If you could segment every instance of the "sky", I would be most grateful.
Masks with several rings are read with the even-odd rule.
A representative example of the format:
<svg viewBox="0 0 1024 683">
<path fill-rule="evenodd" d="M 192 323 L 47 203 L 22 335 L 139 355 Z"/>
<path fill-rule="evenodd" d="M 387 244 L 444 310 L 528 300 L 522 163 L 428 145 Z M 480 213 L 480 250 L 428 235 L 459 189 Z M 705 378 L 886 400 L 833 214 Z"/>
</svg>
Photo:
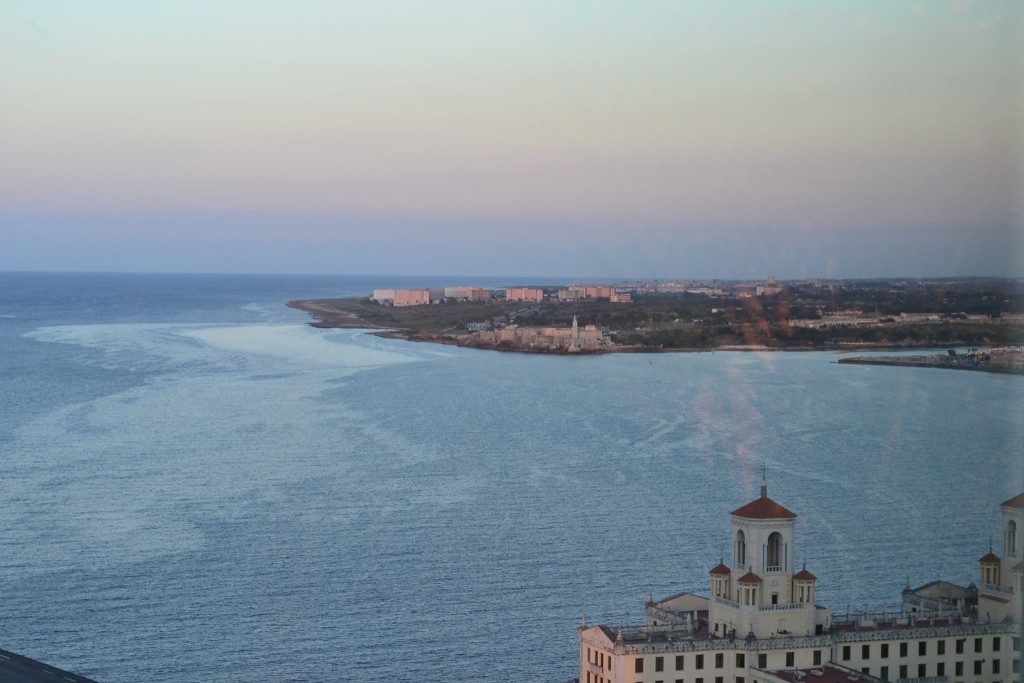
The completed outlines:
<svg viewBox="0 0 1024 683">
<path fill-rule="evenodd" d="M 1024 4 L 1016 0 L 712 2 L 586 0 L 577 2 L 224 0 L 46 2 L 0 0 L 0 270 L 510 275 L 607 278 L 663 278 L 1024 276 Z"/>
</svg>

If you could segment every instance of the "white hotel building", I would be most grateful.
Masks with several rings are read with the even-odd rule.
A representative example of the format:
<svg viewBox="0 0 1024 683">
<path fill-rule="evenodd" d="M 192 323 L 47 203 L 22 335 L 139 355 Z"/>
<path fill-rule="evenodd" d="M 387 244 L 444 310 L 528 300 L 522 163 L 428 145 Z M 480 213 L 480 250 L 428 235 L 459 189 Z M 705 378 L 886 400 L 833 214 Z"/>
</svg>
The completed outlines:
<svg viewBox="0 0 1024 683">
<path fill-rule="evenodd" d="M 815 603 L 815 576 L 805 567 L 795 568 L 794 513 L 767 497 L 766 486 L 762 482 L 760 498 L 732 512 L 732 559 L 711 569 L 709 598 L 686 593 L 646 603 L 646 625 L 618 627 L 580 625 L 580 683 L 839 683 L 889 681 L 893 683 L 1008 683 L 1020 681 L 1024 493 L 1002 503 L 1002 556 L 990 552 L 980 560 L 979 589 L 938 582 L 904 592 L 902 613 L 838 615 Z"/>
</svg>

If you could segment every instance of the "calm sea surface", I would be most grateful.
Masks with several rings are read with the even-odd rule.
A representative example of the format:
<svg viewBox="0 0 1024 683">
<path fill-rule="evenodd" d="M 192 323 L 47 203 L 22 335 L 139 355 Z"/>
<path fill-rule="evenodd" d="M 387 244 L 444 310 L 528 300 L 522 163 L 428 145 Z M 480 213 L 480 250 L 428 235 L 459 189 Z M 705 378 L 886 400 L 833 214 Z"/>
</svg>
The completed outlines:
<svg viewBox="0 0 1024 683">
<path fill-rule="evenodd" d="M 906 582 L 976 581 L 977 560 L 998 537 L 998 502 L 1024 490 L 1024 378 L 942 370 L 837 365 L 838 353 L 719 353 L 566 357 L 505 354 L 379 339 L 359 331 L 319 331 L 305 326 L 306 317 L 283 306 L 288 299 L 367 294 L 376 287 L 458 284 L 518 284 L 510 279 L 28 274 L 0 273 L 0 646 L 109 683 L 144 681 L 559 681 L 576 674 L 575 630 L 584 609 L 591 624 L 639 622 L 648 588 L 658 597 L 683 590 L 706 591 L 707 572 L 728 550 L 729 511 L 755 497 L 764 463 L 771 496 L 797 513 L 797 557 L 819 577 L 818 599 L 836 610 L 894 607 Z"/>
</svg>

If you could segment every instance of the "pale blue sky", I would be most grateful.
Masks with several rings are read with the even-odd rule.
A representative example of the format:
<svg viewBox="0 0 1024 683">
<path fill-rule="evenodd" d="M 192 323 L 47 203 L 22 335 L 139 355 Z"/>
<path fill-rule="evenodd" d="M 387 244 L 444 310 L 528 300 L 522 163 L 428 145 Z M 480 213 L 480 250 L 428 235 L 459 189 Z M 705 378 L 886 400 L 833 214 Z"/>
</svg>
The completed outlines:
<svg viewBox="0 0 1024 683">
<path fill-rule="evenodd" d="M 1020 3 L 1012 1 L 711 3 L 697 2 L 105 2 L 0 2 L 0 159 L 0 269 L 499 274 L 612 277 L 666 277 L 1023 275 L 1024 20 Z"/>
</svg>

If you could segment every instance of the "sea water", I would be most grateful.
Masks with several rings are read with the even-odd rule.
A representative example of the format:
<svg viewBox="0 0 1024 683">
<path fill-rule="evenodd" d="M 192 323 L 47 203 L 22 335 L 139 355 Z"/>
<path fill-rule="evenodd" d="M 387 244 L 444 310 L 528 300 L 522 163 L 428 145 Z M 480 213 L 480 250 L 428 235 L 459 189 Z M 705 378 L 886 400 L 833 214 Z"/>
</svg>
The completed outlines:
<svg viewBox="0 0 1024 683">
<path fill-rule="evenodd" d="M 837 365 L 838 353 L 704 353 L 575 357 L 510 354 L 382 339 L 358 330 L 316 330 L 284 303 L 293 298 L 357 295 L 387 287 L 524 284 L 512 278 L 368 278 L 0 273 L 0 521 L 0 646 L 109 683 L 137 681 L 392 681 L 567 680 L 578 672 L 576 628 L 585 610 L 589 623 L 637 623 L 645 596 L 707 590 L 708 570 L 729 553 L 729 512 L 755 497 L 765 473 L 771 497 L 797 512 L 796 558 L 818 576 L 817 599 L 837 611 L 898 607 L 900 589 L 934 580 L 976 581 L 977 560 L 999 536 L 997 503 L 1024 490 L 1024 377 L 932 369 Z"/>
</svg>

